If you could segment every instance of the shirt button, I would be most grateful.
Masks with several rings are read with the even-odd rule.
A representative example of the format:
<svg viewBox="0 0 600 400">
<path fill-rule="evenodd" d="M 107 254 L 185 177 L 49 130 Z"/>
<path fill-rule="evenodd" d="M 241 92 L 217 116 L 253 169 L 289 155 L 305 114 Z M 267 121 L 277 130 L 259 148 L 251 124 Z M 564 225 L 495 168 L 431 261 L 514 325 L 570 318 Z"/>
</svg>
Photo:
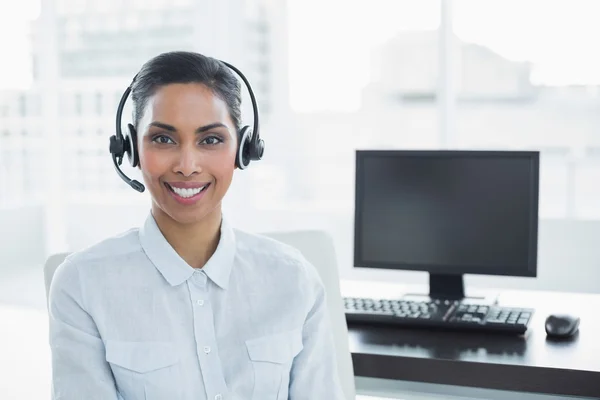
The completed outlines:
<svg viewBox="0 0 600 400">
<path fill-rule="evenodd" d="M 204 352 L 207 354 L 209 354 L 211 352 L 211 348 L 209 346 L 205 346 L 204 348 Z"/>
<path fill-rule="evenodd" d="M 197 301 L 197 305 L 202 306 L 204 305 L 204 300 L 200 299 L 198 300 Z"/>
<path fill-rule="evenodd" d="M 217 394 L 215 397 L 215 400 L 222 400 L 222 396 L 221 394 Z"/>
</svg>

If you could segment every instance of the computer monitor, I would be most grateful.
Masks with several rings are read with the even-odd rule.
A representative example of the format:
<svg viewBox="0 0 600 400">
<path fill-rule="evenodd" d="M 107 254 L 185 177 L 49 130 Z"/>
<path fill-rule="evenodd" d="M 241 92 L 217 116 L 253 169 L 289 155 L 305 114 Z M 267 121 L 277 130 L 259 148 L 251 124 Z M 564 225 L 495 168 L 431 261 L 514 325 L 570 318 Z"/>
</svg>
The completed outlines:
<svg viewBox="0 0 600 400">
<path fill-rule="evenodd" d="M 354 267 L 422 271 L 429 272 L 429 297 L 439 299 L 463 299 L 465 295 L 463 274 L 476 274 L 535 277 L 537 273 L 538 210 L 539 186 L 539 151 L 492 151 L 470 150 L 466 151 L 444 150 L 429 151 L 419 150 L 357 150 L 356 155 L 355 220 L 354 229 Z"/>
</svg>

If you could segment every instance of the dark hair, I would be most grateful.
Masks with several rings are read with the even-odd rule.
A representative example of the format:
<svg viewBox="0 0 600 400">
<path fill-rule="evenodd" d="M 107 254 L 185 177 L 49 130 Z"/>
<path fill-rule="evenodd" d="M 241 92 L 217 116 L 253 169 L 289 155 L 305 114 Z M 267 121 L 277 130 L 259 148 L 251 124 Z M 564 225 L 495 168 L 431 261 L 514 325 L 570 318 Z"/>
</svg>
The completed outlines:
<svg viewBox="0 0 600 400">
<path fill-rule="evenodd" d="M 226 103 L 236 131 L 240 130 L 241 120 L 241 86 L 231 69 L 219 60 L 192 52 L 174 51 L 160 54 L 145 63 L 135 78 L 132 87 L 131 94 L 134 104 L 133 119 L 136 129 L 147 105 L 149 98 L 162 86 L 177 83 L 201 83 L 210 89 Z"/>
</svg>

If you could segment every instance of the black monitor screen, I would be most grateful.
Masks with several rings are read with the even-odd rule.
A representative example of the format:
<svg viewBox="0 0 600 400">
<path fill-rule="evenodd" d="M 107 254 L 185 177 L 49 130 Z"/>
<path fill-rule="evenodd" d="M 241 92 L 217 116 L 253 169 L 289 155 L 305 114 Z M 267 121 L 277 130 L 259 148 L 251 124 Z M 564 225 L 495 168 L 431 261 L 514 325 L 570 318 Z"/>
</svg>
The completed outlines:
<svg viewBox="0 0 600 400">
<path fill-rule="evenodd" d="M 536 276 L 538 214 L 539 152 L 461 151 L 358 151 L 356 170 L 355 257 L 355 266 L 416 270 L 453 274 L 466 273 L 524 276 Z"/>
</svg>

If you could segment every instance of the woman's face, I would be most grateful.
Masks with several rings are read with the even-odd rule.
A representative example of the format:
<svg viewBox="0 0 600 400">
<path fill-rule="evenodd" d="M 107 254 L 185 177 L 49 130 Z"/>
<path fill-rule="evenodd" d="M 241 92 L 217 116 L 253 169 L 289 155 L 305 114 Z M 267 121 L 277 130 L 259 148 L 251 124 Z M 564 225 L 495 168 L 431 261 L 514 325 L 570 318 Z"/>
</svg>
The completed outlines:
<svg viewBox="0 0 600 400">
<path fill-rule="evenodd" d="M 138 144 L 141 170 L 145 184 L 152 196 L 154 212 L 163 212 L 178 223 L 187 224 L 198 222 L 214 211 L 220 211 L 221 202 L 231 183 L 235 167 L 235 160 L 237 149 L 237 135 L 226 103 L 205 86 L 197 83 L 171 84 L 159 88 L 149 100 L 138 126 Z"/>
</svg>

